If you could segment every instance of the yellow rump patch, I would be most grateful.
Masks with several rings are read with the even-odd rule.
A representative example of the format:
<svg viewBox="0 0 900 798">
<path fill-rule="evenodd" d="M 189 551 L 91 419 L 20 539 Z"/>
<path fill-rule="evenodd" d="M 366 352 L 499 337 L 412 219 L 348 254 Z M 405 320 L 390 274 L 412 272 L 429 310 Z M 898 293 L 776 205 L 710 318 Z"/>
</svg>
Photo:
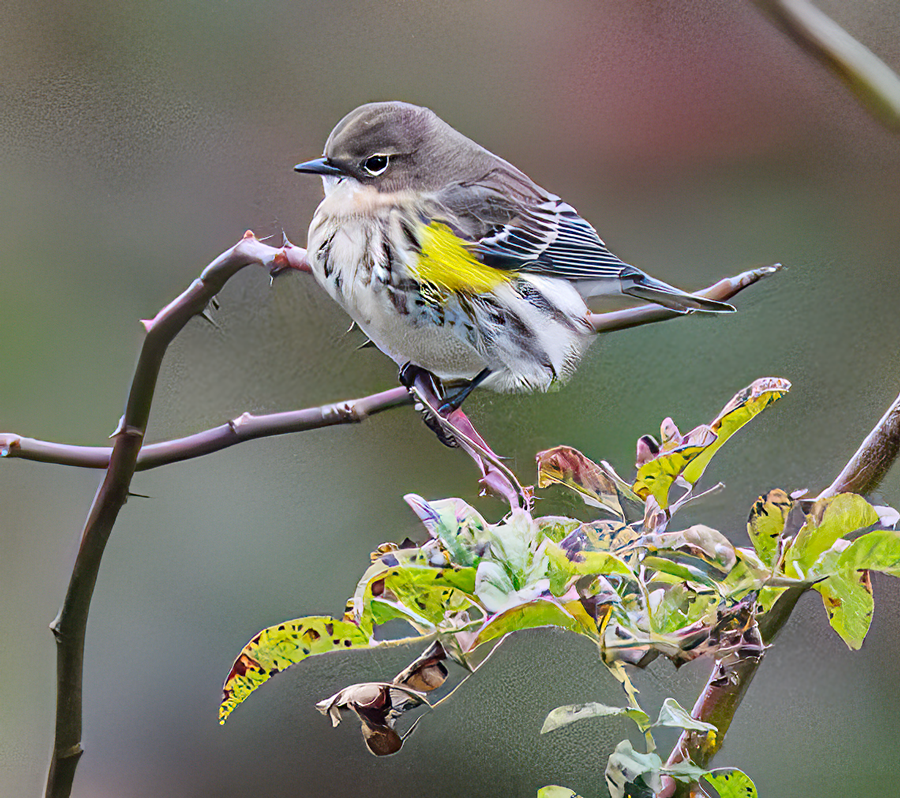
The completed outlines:
<svg viewBox="0 0 900 798">
<path fill-rule="evenodd" d="M 432 221 L 423 230 L 421 236 L 421 250 L 415 269 L 418 278 L 433 285 L 441 290 L 450 292 L 485 293 L 512 279 L 512 274 L 484 265 L 467 248 L 465 242 L 456 236 L 448 226 L 440 222 Z"/>
</svg>

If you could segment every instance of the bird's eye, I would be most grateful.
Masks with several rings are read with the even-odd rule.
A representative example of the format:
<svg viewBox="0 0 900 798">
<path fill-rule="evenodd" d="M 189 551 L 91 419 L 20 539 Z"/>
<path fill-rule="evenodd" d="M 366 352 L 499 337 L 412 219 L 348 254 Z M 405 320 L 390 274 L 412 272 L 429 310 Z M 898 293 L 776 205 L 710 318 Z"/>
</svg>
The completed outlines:
<svg viewBox="0 0 900 798">
<path fill-rule="evenodd" d="M 372 176 L 378 176 L 386 171 L 389 161 L 389 155 L 377 154 L 366 159 L 362 164 L 365 171 Z"/>
</svg>

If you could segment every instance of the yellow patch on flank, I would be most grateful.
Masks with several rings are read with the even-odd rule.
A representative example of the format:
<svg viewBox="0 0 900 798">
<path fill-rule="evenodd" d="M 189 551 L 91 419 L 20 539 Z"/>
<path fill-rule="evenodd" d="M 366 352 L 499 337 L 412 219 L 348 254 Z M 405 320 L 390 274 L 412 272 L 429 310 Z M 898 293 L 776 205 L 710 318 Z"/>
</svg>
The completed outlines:
<svg viewBox="0 0 900 798">
<path fill-rule="evenodd" d="M 485 293 L 512 279 L 512 274 L 485 265 L 475 258 L 462 240 L 455 235 L 447 225 L 440 222 L 432 221 L 423 230 L 421 236 L 421 250 L 415 269 L 418 278 L 433 285 L 441 290 L 470 293 Z"/>
</svg>

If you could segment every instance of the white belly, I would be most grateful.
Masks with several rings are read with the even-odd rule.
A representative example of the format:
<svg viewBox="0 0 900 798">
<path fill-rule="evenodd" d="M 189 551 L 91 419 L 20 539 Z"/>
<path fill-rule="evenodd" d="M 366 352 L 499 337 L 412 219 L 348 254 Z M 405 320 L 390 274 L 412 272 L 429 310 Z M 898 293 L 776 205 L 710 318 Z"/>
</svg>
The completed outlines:
<svg viewBox="0 0 900 798">
<path fill-rule="evenodd" d="M 483 384 L 495 390 L 546 390 L 555 380 L 569 375 L 592 339 L 583 300 L 568 282 L 534 275 L 522 275 L 517 281 L 506 282 L 490 293 L 464 299 L 451 292 L 437 299 L 424 297 L 412 268 L 419 251 L 399 227 L 410 215 L 411 201 L 368 189 L 338 184 L 320 205 L 310 227 L 307 253 L 316 279 L 381 350 L 401 366 L 410 362 L 434 373 L 444 381 L 470 380 L 487 368 L 493 373 Z M 531 291 L 552 299 L 555 315 L 524 297 Z"/>
</svg>

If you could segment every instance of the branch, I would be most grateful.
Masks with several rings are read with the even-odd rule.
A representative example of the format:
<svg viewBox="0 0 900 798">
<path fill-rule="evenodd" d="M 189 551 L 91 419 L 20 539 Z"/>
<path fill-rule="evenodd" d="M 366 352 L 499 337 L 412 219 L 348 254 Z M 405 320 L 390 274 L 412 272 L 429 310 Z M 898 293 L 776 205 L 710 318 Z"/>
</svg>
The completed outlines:
<svg viewBox="0 0 900 798">
<path fill-rule="evenodd" d="M 726 672 L 722 663 L 717 660 L 711 675 L 692 712 L 692 718 L 715 724 L 718 731 L 713 741 L 686 731 L 680 737 L 667 762 L 669 767 L 687 760 L 706 768 L 722 743 L 725 734 L 762 660 L 762 649 L 756 655 L 750 648 L 750 656 L 743 657 Z M 832 484 L 819 494 L 820 498 L 844 492 L 868 493 L 879 484 L 900 453 L 900 396 L 898 396 Z M 769 611 L 760 618 L 757 631 L 761 643 L 769 645 L 785 625 L 805 588 L 793 587 L 784 592 Z M 658 798 L 685 797 L 689 795 L 690 785 L 667 778 Z"/>
<path fill-rule="evenodd" d="M 342 424 L 359 423 L 370 416 L 400 405 L 410 404 L 412 400 L 406 388 L 398 387 L 383 392 L 352 400 L 300 410 L 261 415 L 246 413 L 219 426 L 178 439 L 144 445 L 137 457 L 135 471 L 139 472 L 217 452 L 248 440 L 299 432 Z M 0 456 L 23 459 L 40 462 L 88 468 L 107 468 L 113 448 L 109 447 L 79 446 L 48 442 L 7 433 L 0 433 Z"/>
<path fill-rule="evenodd" d="M 825 14 L 806 0 L 755 0 L 756 4 L 783 30 L 797 43 L 837 75 L 880 122 L 893 132 L 900 132 L 900 77 L 887 65 Z"/>
<path fill-rule="evenodd" d="M 650 323 L 681 317 L 688 314 L 672 311 L 657 305 L 647 305 L 618 311 L 599 314 L 591 314 L 590 318 L 596 333 L 603 333 L 626 329 Z M 721 301 L 729 299 L 747 287 L 777 272 L 782 268 L 780 263 L 747 271 L 733 277 L 723 279 L 713 285 L 694 293 L 698 296 Z"/>
<path fill-rule="evenodd" d="M 334 404 L 300 410 L 258 416 L 246 413 L 219 426 L 179 439 L 144 445 L 138 455 L 134 471 L 141 471 L 210 454 L 248 440 L 349 423 L 357 423 L 376 413 L 413 402 L 406 390 L 400 387 L 380 393 Z M 107 468 L 113 449 L 109 447 L 78 446 L 44 441 L 11 433 L 0 433 L 0 457 L 88 468 Z M 591 320 L 597 333 L 605 333 L 656 322 L 684 315 L 656 306 L 648 305 L 609 313 L 591 314 Z M 701 296 L 721 300 L 729 299 L 747 287 L 779 270 L 780 264 L 751 270 L 719 282 L 697 293 Z M 296 254 L 293 263 L 281 267 L 305 270 L 302 260 L 298 266 Z"/>
<path fill-rule="evenodd" d="M 898 396 L 832 484 L 819 494 L 819 498 L 831 496 L 844 492 L 867 494 L 874 490 L 885 476 L 900 452 L 900 396 Z"/>
<path fill-rule="evenodd" d="M 278 250 L 260 242 L 248 231 L 240 242 L 213 261 L 190 287 L 149 321 L 144 323 L 147 334 L 139 356 L 124 414 L 116 430 L 105 477 L 90 508 L 65 599 L 58 615 L 51 625 L 57 644 L 57 696 L 55 737 L 45 794 L 47 798 L 66 798 L 70 795 L 76 768 L 81 755 L 83 658 L 87 619 L 103 551 L 119 512 L 127 497 L 143 441 L 160 366 L 168 345 L 193 316 L 203 313 L 209 303 L 235 273 L 249 265 L 267 266 L 273 274 L 285 268 L 307 269 L 304 250 L 288 245 Z"/>
</svg>

